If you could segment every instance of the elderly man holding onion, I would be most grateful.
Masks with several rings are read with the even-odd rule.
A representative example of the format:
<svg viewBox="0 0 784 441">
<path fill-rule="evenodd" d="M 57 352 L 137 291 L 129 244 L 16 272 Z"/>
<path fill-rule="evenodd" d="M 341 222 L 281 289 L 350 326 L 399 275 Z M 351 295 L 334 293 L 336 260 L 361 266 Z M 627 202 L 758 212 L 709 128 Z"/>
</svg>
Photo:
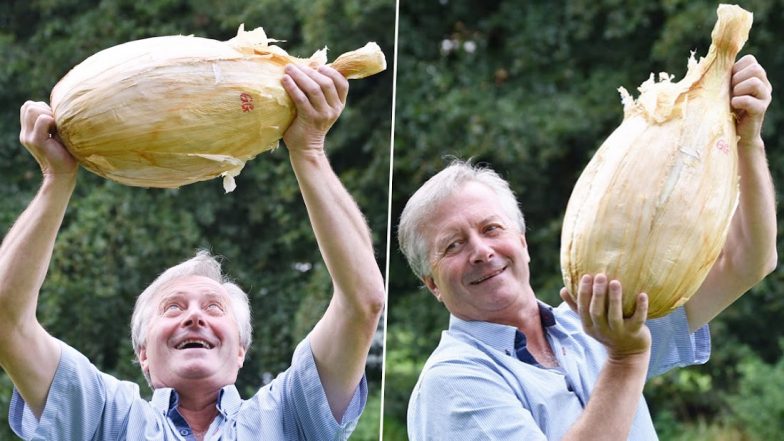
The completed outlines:
<svg viewBox="0 0 784 441">
<path fill-rule="evenodd" d="M 21 141 L 39 163 L 43 174 L 42 188 L 6 236 L 0 248 L 0 363 L 15 385 L 9 420 L 14 431 L 24 439 L 68 440 L 149 439 L 161 440 L 346 439 L 354 428 L 365 403 L 367 392 L 363 369 L 384 301 L 383 280 L 374 258 L 370 235 L 362 214 L 329 165 L 324 149 L 325 135 L 343 110 L 348 90 L 348 81 L 330 67 L 316 69 L 288 66 L 282 83 L 297 106 L 297 117 L 283 137 L 322 255 L 332 277 L 334 295 L 323 317 L 296 349 L 290 368 L 247 400 L 241 399 L 234 384 L 251 340 L 250 311 L 246 294 L 224 277 L 217 261 L 205 252 L 164 272 L 138 298 L 133 316 L 132 337 L 140 365 L 154 392 L 151 402 L 141 399 L 137 385 L 119 380 L 101 372 L 77 351 L 49 334 L 36 319 L 37 298 L 52 254 L 55 239 L 76 182 L 78 164 L 57 139 L 51 109 L 44 103 L 27 102 L 21 109 Z"/>
<path fill-rule="evenodd" d="M 675 367 L 707 362 L 711 349 L 707 323 L 775 268 L 777 260 L 775 245 L 776 223 L 773 188 L 760 132 L 764 115 L 771 99 L 771 86 L 762 67 L 749 55 L 738 61 L 733 70 L 731 104 L 738 117 L 741 199 L 722 253 L 697 293 L 685 305 L 666 317 L 647 320 L 648 300 L 645 293 L 637 294 L 634 315 L 624 318 L 621 305 L 622 285 L 603 274 L 582 275 L 575 303 L 564 288 L 560 295 L 565 302 L 555 309 L 537 300 L 531 285 L 524 219 L 508 183 L 491 170 L 457 161 L 431 178 L 408 200 L 399 224 L 399 243 L 415 274 L 450 313 L 450 323 L 439 344 L 426 363 L 410 399 L 408 414 L 408 432 L 411 440 L 651 440 L 658 439 L 642 393 L 645 380 Z"/>
</svg>

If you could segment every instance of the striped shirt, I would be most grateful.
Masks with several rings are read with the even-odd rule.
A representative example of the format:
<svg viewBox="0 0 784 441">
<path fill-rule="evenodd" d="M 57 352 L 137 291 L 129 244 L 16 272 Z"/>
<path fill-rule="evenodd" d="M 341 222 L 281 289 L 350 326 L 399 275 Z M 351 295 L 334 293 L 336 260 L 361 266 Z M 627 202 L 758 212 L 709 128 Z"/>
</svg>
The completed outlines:
<svg viewBox="0 0 784 441">
<path fill-rule="evenodd" d="M 540 303 L 540 312 L 545 333 L 558 362 L 558 367 L 549 369 L 522 361 L 518 357 L 521 342 L 515 327 L 480 321 L 465 321 L 451 315 L 449 329 L 443 332 L 439 345 L 425 364 L 411 397 L 408 410 L 408 432 L 411 440 L 560 440 L 581 414 L 606 360 L 606 349 L 601 343 L 584 333 L 579 317 L 565 303 L 555 309 Z M 710 355 L 710 337 L 707 325 L 693 334 L 689 333 L 685 311 L 681 307 L 668 316 L 647 321 L 652 337 L 651 356 L 648 377 L 659 375 L 675 367 L 705 363 Z M 641 397 L 628 440 L 653 440 L 657 438 L 645 400 Z"/>
<path fill-rule="evenodd" d="M 177 410 L 178 396 L 172 388 L 157 388 L 149 402 L 141 398 L 137 384 L 119 380 L 101 372 L 85 357 L 67 344 L 62 343 L 62 355 L 39 422 L 15 389 L 13 394 L 9 414 L 10 425 L 16 434 L 26 440 L 53 441 L 57 440 L 78 441 L 130 440 L 191 441 L 195 439 L 189 427 Z M 346 440 L 354 428 L 367 399 L 367 387 L 365 377 L 360 383 L 341 421 L 335 421 L 319 378 L 309 342 L 307 338 L 295 350 L 291 367 L 261 389 L 251 399 L 243 400 L 234 385 L 224 386 L 219 393 L 217 403 L 218 413 L 203 440 L 215 441 L 274 440 Z"/>
</svg>

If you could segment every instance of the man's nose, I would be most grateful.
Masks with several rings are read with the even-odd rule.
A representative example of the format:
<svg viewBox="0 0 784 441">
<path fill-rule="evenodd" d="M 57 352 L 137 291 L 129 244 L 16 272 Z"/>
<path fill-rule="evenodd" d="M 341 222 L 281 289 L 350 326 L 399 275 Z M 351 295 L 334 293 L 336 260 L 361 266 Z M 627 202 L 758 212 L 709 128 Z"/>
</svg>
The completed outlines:
<svg viewBox="0 0 784 441">
<path fill-rule="evenodd" d="M 469 242 L 471 247 L 471 251 L 470 258 L 472 263 L 484 263 L 490 260 L 494 255 L 494 251 L 488 242 L 480 237 L 472 237 Z"/>
<path fill-rule="evenodd" d="M 190 308 L 187 312 L 183 321 L 182 324 L 183 327 L 201 327 L 206 326 L 206 322 L 204 321 L 203 312 L 198 308 Z"/>
</svg>

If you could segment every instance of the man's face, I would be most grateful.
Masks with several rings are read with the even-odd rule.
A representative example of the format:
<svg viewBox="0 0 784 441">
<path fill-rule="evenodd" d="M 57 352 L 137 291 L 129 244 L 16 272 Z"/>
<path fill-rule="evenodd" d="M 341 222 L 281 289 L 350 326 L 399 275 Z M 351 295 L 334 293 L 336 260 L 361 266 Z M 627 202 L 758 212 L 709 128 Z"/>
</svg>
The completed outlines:
<svg viewBox="0 0 784 441">
<path fill-rule="evenodd" d="M 140 350 L 139 359 L 143 370 L 148 371 L 153 388 L 168 387 L 180 389 L 198 384 L 205 387 L 218 388 L 235 383 L 239 368 L 243 365 L 245 351 L 240 343 L 238 326 L 232 310 L 229 296 L 223 287 L 212 279 L 201 276 L 186 276 L 172 281 L 163 286 L 153 301 L 154 310 L 150 319 L 145 346 Z"/>
<path fill-rule="evenodd" d="M 529 280 L 528 264 L 530 259 L 524 237 L 513 220 L 508 217 L 498 202 L 495 193 L 485 185 L 470 181 L 434 208 L 425 231 L 429 252 L 432 274 L 423 280 L 433 294 L 442 302 L 452 314 L 464 319 L 503 322 L 505 317 L 518 313 L 520 306 L 530 299 L 526 297 Z"/>
</svg>

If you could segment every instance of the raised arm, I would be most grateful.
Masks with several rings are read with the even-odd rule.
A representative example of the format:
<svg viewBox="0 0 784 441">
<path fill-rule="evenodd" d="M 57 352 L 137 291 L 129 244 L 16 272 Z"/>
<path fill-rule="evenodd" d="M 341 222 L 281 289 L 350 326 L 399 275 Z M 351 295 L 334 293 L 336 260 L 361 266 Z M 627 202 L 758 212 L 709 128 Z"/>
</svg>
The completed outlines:
<svg viewBox="0 0 784 441">
<path fill-rule="evenodd" d="M 321 253 L 332 279 L 334 293 L 327 310 L 312 332 L 310 339 L 320 378 L 333 414 L 339 422 L 363 375 L 368 352 L 384 303 L 384 290 L 383 279 L 375 259 L 370 234 L 364 218 L 354 201 L 332 170 L 324 150 L 325 135 L 343 110 L 348 90 L 348 81 L 330 67 L 322 67 L 318 70 L 290 65 L 282 83 L 297 107 L 297 117 L 283 136 Z"/>
<path fill-rule="evenodd" d="M 578 304 L 574 302 L 564 288 L 560 295 L 580 316 L 585 332 L 607 347 L 608 357 L 582 414 L 565 435 L 563 440 L 598 441 L 625 440 L 630 436 L 631 427 L 641 399 L 650 357 L 651 335 L 645 323 L 648 309 L 648 303 L 646 294 L 638 294 L 635 314 L 626 320 L 622 316 L 622 287 L 618 281 L 609 282 L 604 274 L 582 277 L 578 291 Z"/>
<path fill-rule="evenodd" d="M 764 143 L 761 136 L 761 130 L 765 113 L 771 101 L 772 88 L 763 69 L 753 56 L 746 55 L 734 65 L 732 80 L 732 95 L 731 104 L 737 116 L 736 127 L 739 138 L 738 147 L 740 183 L 740 201 L 731 223 L 727 240 L 721 254 L 698 291 L 685 306 L 690 328 L 693 332 L 712 319 L 768 274 L 774 270 L 777 264 L 776 237 L 777 226 L 773 185 L 766 158 Z"/>
<path fill-rule="evenodd" d="M 10 377 L 19 392 L 35 415 L 40 418 L 60 357 L 60 346 L 40 325 L 35 315 L 39 291 L 43 283 L 53 250 L 55 240 L 76 181 L 77 163 L 60 142 L 50 135 L 55 129 L 54 121 L 51 110 L 45 103 L 28 101 L 22 106 L 20 114 L 21 126 L 20 141 L 38 161 L 43 173 L 43 183 L 36 196 L 5 237 L 0 248 L 0 365 Z"/>
</svg>

